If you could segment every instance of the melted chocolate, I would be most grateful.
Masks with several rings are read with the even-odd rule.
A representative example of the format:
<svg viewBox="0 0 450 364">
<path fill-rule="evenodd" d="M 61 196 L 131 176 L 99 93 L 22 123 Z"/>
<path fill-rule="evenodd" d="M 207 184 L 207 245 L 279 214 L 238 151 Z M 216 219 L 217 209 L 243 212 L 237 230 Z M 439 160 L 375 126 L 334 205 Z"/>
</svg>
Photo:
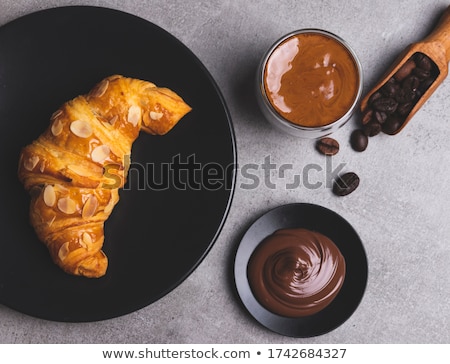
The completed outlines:
<svg viewBox="0 0 450 364">
<path fill-rule="evenodd" d="M 319 233 L 304 229 L 282 229 L 267 237 L 255 250 L 250 259 L 247 272 L 250 286 L 254 295 L 260 304 L 273 313 L 287 317 L 298 317 L 311 315 L 318 312 L 331 303 L 338 293 L 344 281 L 346 268 L 344 258 L 335 244 L 327 237 Z"/>
<path fill-rule="evenodd" d="M 351 54 L 344 46 L 334 39 L 325 35 L 312 33 L 310 34 L 300 33 L 285 40 L 273 51 L 267 61 L 264 77 L 264 85 L 268 99 L 279 114 L 289 121 L 302 126 L 315 127 L 327 125 L 343 117 L 351 107 L 357 95 L 359 78 L 356 64 Z"/>
</svg>

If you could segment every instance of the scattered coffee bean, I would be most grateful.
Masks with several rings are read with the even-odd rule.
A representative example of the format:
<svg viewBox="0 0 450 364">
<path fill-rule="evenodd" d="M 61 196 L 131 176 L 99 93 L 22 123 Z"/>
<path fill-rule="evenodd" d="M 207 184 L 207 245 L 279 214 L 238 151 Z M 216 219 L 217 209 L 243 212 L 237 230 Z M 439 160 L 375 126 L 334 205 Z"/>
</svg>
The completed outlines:
<svg viewBox="0 0 450 364">
<path fill-rule="evenodd" d="M 361 152 L 365 150 L 367 148 L 368 144 L 368 138 L 365 134 L 361 129 L 358 129 L 353 131 L 350 138 L 350 142 L 352 147 L 355 151 Z"/>
<path fill-rule="evenodd" d="M 371 137 L 378 135 L 381 132 L 382 128 L 382 124 L 381 124 L 378 122 L 373 120 L 364 126 L 363 131 L 363 132 L 366 136 Z"/>
<path fill-rule="evenodd" d="M 333 187 L 333 193 L 338 196 L 345 196 L 351 193 L 359 186 L 360 180 L 357 174 L 353 172 L 348 172 L 343 175 L 338 177 L 335 181 Z"/>
<path fill-rule="evenodd" d="M 369 97 L 367 107 L 363 111 L 361 120 L 363 127 L 352 132 L 350 142 L 353 149 L 359 152 L 366 150 L 369 137 L 375 136 L 381 132 L 391 135 L 396 134 L 402 127 L 406 119 L 420 98 L 431 86 L 439 74 L 439 70 L 436 64 L 427 56 L 421 53 L 416 53 L 400 67 L 392 77 Z M 351 193 L 359 186 L 360 180 L 358 175 L 352 171 L 338 177 L 333 183 L 333 193 L 338 196 L 345 196 Z M 328 138 L 324 138 L 318 141 L 317 148 L 324 154 L 335 154 L 332 148 L 336 148 L 327 139 L 335 140 Z"/>
<path fill-rule="evenodd" d="M 324 137 L 324 138 L 319 139 L 316 144 L 316 147 L 319 152 L 325 155 L 332 155 L 330 156 L 337 154 L 339 151 L 339 145 L 338 141 L 332 138 L 328 137 Z"/>
</svg>

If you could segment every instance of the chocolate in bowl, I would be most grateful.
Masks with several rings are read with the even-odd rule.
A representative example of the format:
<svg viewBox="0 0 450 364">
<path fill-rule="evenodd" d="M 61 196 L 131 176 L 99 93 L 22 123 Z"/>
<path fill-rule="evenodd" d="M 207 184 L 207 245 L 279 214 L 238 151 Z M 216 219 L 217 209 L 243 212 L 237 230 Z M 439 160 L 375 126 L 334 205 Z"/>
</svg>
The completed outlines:
<svg viewBox="0 0 450 364">
<path fill-rule="evenodd" d="M 246 310 L 259 324 L 272 331 L 282 335 L 300 338 L 310 337 L 324 334 L 337 328 L 350 318 L 362 300 L 367 283 L 368 273 L 367 259 L 362 241 L 353 227 L 341 216 L 335 212 L 319 205 L 304 203 L 293 203 L 274 208 L 266 212 L 257 218 L 250 224 L 241 238 L 236 248 L 233 272 L 237 296 Z M 302 228 L 318 232 L 330 238 L 338 248 L 345 259 L 345 278 L 343 284 L 335 298 L 326 307 L 314 314 L 296 317 L 289 317 L 276 314 L 264 307 L 256 298 L 249 284 L 248 269 L 250 259 L 257 248 L 264 240 L 275 232 L 282 229 L 296 229 Z"/>
<path fill-rule="evenodd" d="M 345 279 L 345 260 L 338 248 L 329 238 L 320 233 L 301 228 L 299 229 L 281 229 L 270 235 L 259 244 L 249 260 L 247 272 L 250 286 L 254 295 L 261 305 L 273 313 L 287 317 L 298 317 L 312 315 L 320 311 L 330 304 L 339 292 Z"/>
</svg>

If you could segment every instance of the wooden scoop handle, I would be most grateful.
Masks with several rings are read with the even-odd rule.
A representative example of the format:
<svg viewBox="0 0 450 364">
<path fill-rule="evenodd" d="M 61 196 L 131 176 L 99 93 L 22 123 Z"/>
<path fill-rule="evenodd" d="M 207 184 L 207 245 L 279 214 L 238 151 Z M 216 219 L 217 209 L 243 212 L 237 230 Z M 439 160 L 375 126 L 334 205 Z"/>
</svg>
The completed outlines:
<svg viewBox="0 0 450 364">
<path fill-rule="evenodd" d="M 432 48 L 436 47 L 435 56 L 441 55 L 441 57 L 445 55 L 445 61 L 447 64 L 450 60 L 450 5 L 444 12 L 441 17 L 438 23 L 434 29 L 423 41 L 423 43 L 427 43 L 433 46 Z"/>
<path fill-rule="evenodd" d="M 367 110 L 369 98 L 389 80 L 393 77 L 398 70 L 412 57 L 417 53 L 422 53 L 428 57 L 434 62 L 438 69 L 439 73 L 434 81 L 419 99 L 404 120 L 401 126 L 396 130 L 390 134 L 396 134 L 400 132 L 446 77 L 448 73 L 448 64 L 450 60 L 450 5 L 442 14 L 439 21 L 431 33 L 421 41 L 410 45 L 401 53 L 397 59 L 380 80 L 366 96 L 361 101 L 361 110 L 363 113 Z"/>
</svg>

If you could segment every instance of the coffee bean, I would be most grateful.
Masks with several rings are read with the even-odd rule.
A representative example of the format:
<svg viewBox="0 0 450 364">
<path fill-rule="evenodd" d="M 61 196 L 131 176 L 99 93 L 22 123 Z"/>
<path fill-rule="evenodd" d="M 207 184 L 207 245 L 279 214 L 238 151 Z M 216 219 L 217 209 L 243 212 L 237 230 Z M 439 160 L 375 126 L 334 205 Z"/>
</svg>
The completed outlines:
<svg viewBox="0 0 450 364">
<path fill-rule="evenodd" d="M 417 102 L 423 94 L 423 92 L 419 89 L 418 88 L 415 92 L 415 96 L 414 97 L 413 102 Z"/>
<path fill-rule="evenodd" d="M 369 108 L 363 113 L 362 122 L 363 125 L 367 124 L 372 118 L 374 114 L 374 112 L 373 110 Z"/>
<path fill-rule="evenodd" d="M 422 81 L 430 76 L 430 71 L 425 70 L 421 68 L 418 67 L 414 69 L 412 73 L 417 77 L 418 77 L 418 79 Z"/>
<path fill-rule="evenodd" d="M 416 53 L 414 57 L 415 61 L 415 62 L 419 68 L 420 68 L 427 71 L 431 71 L 434 62 L 429 58 L 429 57 L 422 53 Z"/>
<path fill-rule="evenodd" d="M 392 135 L 393 134 L 400 128 L 402 124 L 402 120 L 397 116 L 396 115 L 392 115 L 387 118 L 386 122 L 382 125 L 382 129 L 384 133 Z"/>
<path fill-rule="evenodd" d="M 402 84 L 402 88 L 406 90 L 416 91 L 420 84 L 420 81 L 418 77 L 414 75 L 409 75 L 411 76 L 406 77 L 403 82 Z"/>
<path fill-rule="evenodd" d="M 328 137 L 324 137 L 324 138 L 319 139 L 316 144 L 316 147 L 319 152 L 325 155 L 334 155 L 338 153 L 339 151 L 339 145 L 338 141 L 332 138 Z"/>
<path fill-rule="evenodd" d="M 396 82 L 394 78 L 391 78 L 386 84 L 381 87 L 380 91 L 385 97 L 390 98 L 394 97 L 397 93 L 400 87 Z"/>
<path fill-rule="evenodd" d="M 416 66 L 415 61 L 411 58 L 405 62 L 397 71 L 394 75 L 393 77 L 399 82 L 400 82 L 408 76 L 410 75 L 413 70 Z"/>
<path fill-rule="evenodd" d="M 377 135 L 381 132 L 382 128 L 382 126 L 379 122 L 375 121 L 371 121 L 371 122 L 365 125 L 363 129 L 364 134 L 369 137 L 372 137 Z"/>
<path fill-rule="evenodd" d="M 379 99 L 384 95 L 380 94 L 382 93 L 378 91 L 376 92 L 375 92 L 369 97 L 368 102 L 369 105 L 373 105 L 374 102 Z"/>
<path fill-rule="evenodd" d="M 403 103 L 399 105 L 396 112 L 401 116 L 407 116 L 414 106 L 414 104 L 411 100 L 411 102 Z"/>
<path fill-rule="evenodd" d="M 422 94 L 432 85 L 435 80 L 435 78 L 433 77 L 429 77 L 425 79 L 421 82 L 421 83 L 418 89 Z"/>
<path fill-rule="evenodd" d="M 385 121 L 387 117 L 387 114 L 385 112 L 379 111 L 375 111 L 373 120 L 376 121 L 381 124 L 383 124 Z"/>
<path fill-rule="evenodd" d="M 335 181 L 333 187 L 333 193 L 338 196 L 345 196 L 351 193 L 359 186 L 360 180 L 357 174 L 353 172 L 348 172 L 343 175 L 338 177 Z"/>
<path fill-rule="evenodd" d="M 395 98 L 396 100 L 399 104 L 404 103 L 410 102 L 414 99 L 416 95 L 416 91 L 411 90 L 402 88 L 402 89 L 398 90 L 400 91 L 396 94 Z"/>
<path fill-rule="evenodd" d="M 398 103 L 395 99 L 382 97 L 374 101 L 372 107 L 376 110 L 380 111 L 385 112 L 388 114 L 394 113 L 398 105 Z"/>
<path fill-rule="evenodd" d="M 439 69 L 432 59 L 422 53 L 416 53 L 404 63 L 386 83 L 371 95 L 368 100 L 368 104 L 362 118 L 363 132 L 366 136 L 373 136 L 378 134 L 381 130 L 388 134 L 394 134 L 399 131 L 407 117 L 414 108 L 417 102 L 426 91 L 432 86 L 439 74 Z"/>
<path fill-rule="evenodd" d="M 367 148 L 368 144 L 368 138 L 361 129 L 358 129 L 353 131 L 350 138 L 350 142 L 352 147 L 355 151 L 361 152 L 365 150 Z"/>
</svg>

